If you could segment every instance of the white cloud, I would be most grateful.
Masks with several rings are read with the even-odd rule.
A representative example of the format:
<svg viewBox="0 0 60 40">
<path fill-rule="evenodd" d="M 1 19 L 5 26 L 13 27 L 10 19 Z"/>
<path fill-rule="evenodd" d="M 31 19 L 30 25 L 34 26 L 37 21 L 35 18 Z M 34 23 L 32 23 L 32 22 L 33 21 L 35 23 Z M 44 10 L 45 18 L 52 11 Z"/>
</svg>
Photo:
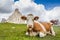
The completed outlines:
<svg viewBox="0 0 60 40">
<path fill-rule="evenodd" d="M 46 13 L 49 18 L 47 19 L 51 19 L 49 20 L 54 19 L 59 19 L 60 21 L 60 7 L 55 7 L 55 8 L 49 11 L 46 12 L 48 13 Z"/>
<path fill-rule="evenodd" d="M 11 12 L 13 10 L 12 7 L 12 6 L 14 2 L 13 0 L 0 0 L 0 13 L 4 13 Z"/>
<path fill-rule="evenodd" d="M 46 15 L 44 15 L 40 18 L 44 18 L 42 19 L 41 20 L 45 21 L 49 21 L 53 19 L 57 19 L 60 20 L 60 7 L 54 7 L 53 9 L 48 11 L 48 9 L 45 14 Z"/>
</svg>

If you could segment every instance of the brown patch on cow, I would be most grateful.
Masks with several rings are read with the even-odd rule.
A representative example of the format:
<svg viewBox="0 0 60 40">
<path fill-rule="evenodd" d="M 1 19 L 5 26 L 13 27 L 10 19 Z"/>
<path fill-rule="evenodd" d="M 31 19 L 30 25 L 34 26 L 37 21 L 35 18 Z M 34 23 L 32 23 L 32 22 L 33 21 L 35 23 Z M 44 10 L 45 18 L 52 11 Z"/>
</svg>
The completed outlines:
<svg viewBox="0 0 60 40">
<path fill-rule="evenodd" d="M 33 32 L 33 30 L 28 30 L 30 29 L 27 30 L 29 34 Z"/>
<path fill-rule="evenodd" d="M 42 32 L 45 31 L 41 28 L 40 24 L 39 24 L 35 22 L 34 21 L 34 26 L 33 30 L 37 32 Z"/>
<path fill-rule="evenodd" d="M 21 19 L 26 20 L 27 20 L 27 17 L 26 16 L 22 16 Z"/>
<path fill-rule="evenodd" d="M 45 27 L 46 31 L 50 31 L 50 29 L 52 25 L 51 24 L 46 22 L 42 22 L 42 25 Z"/>
</svg>

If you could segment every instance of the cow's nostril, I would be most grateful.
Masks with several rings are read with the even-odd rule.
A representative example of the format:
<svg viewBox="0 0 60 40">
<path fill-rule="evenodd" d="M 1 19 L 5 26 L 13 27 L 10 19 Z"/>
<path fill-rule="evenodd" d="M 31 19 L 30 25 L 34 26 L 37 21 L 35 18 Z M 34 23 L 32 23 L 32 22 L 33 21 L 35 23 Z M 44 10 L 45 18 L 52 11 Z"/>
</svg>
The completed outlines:
<svg viewBox="0 0 60 40">
<path fill-rule="evenodd" d="M 29 28 L 32 28 L 30 25 Z"/>
<path fill-rule="evenodd" d="M 29 25 L 29 28 L 32 28 L 32 25 Z"/>
</svg>

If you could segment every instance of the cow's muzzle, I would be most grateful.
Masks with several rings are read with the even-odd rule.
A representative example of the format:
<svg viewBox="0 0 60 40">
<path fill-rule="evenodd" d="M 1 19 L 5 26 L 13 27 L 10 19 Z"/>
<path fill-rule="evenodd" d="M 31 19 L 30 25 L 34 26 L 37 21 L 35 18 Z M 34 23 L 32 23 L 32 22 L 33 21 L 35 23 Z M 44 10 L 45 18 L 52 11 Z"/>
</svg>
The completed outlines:
<svg viewBox="0 0 60 40">
<path fill-rule="evenodd" d="M 28 28 L 32 28 L 32 25 L 28 25 Z"/>
</svg>

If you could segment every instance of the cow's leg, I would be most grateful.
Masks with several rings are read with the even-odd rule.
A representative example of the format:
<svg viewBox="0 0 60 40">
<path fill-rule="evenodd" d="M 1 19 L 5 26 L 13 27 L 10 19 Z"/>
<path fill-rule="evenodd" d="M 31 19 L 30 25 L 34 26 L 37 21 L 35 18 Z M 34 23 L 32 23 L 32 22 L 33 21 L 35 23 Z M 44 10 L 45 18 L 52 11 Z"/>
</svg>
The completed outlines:
<svg viewBox="0 0 60 40">
<path fill-rule="evenodd" d="M 37 36 L 39 34 L 37 32 L 33 32 L 28 35 L 32 36 Z"/>
<path fill-rule="evenodd" d="M 50 30 L 50 31 L 53 36 L 55 36 L 55 33 L 52 26 Z"/>
<path fill-rule="evenodd" d="M 30 33 L 26 32 L 26 35 L 33 36 L 33 33 L 31 31 Z"/>
<path fill-rule="evenodd" d="M 47 35 L 45 33 L 41 32 L 39 32 L 39 37 L 45 37 Z"/>
<path fill-rule="evenodd" d="M 38 32 L 33 32 L 33 36 L 37 36 L 38 34 Z"/>
<path fill-rule="evenodd" d="M 51 35 L 51 34 L 50 30 L 49 32 L 46 32 L 46 33 Z"/>
</svg>

